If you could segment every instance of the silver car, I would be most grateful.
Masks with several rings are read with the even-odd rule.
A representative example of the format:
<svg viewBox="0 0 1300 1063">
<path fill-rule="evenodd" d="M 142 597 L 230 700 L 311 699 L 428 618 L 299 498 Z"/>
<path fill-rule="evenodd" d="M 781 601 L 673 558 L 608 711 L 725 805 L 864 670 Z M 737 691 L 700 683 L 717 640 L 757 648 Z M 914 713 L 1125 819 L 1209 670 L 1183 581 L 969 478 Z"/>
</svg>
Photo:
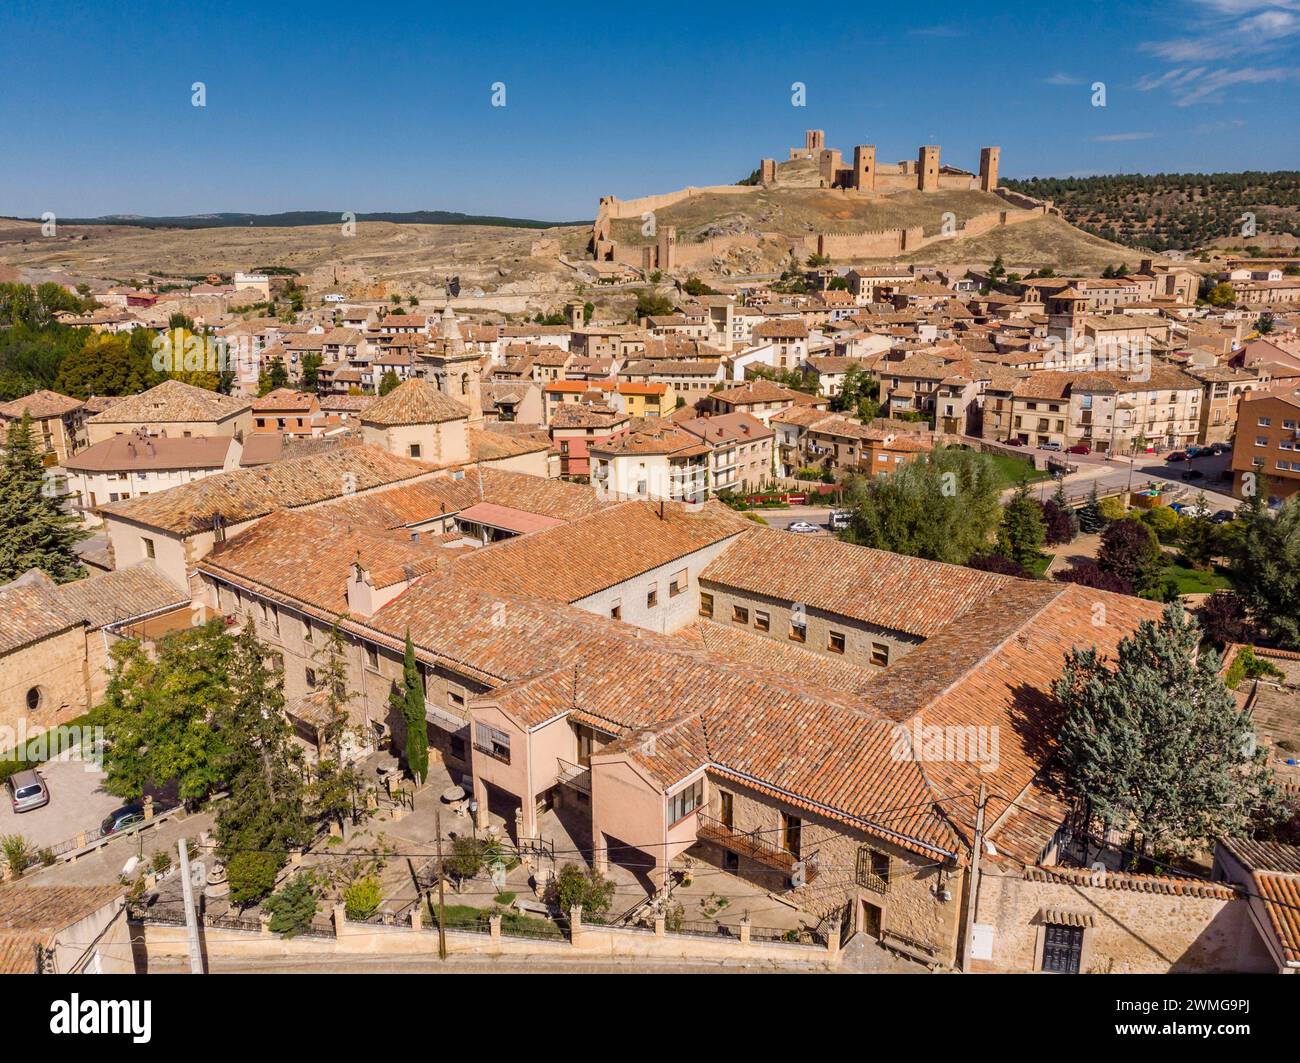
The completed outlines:
<svg viewBox="0 0 1300 1063">
<path fill-rule="evenodd" d="M 45 806 L 50 802 L 49 790 L 40 774 L 34 768 L 14 773 L 6 781 L 10 793 L 12 806 L 14 813 L 21 813 Z"/>
</svg>

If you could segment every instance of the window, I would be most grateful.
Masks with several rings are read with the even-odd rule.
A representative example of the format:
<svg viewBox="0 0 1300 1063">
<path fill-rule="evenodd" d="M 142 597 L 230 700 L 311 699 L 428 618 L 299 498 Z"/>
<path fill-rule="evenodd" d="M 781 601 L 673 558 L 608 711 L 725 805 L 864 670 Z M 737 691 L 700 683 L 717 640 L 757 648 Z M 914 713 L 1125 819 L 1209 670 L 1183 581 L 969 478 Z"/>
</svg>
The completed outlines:
<svg viewBox="0 0 1300 1063">
<path fill-rule="evenodd" d="M 887 666 L 889 662 L 889 648 L 887 644 L 873 642 L 871 648 L 871 663 L 876 666 L 883 667 Z"/>
<path fill-rule="evenodd" d="M 669 589 L 670 598 L 680 594 L 689 586 L 689 575 L 688 570 L 681 570 L 671 576 L 670 580 Z"/>
<path fill-rule="evenodd" d="M 1079 974 L 1082 948 L 1084 927 L 1078 926 L 1048 923 L 1045 928 L 1042 972 Z"/>
<path fill-rule="evenodd" d="M 317 678 L 314 668 L 307 668 L 305 672 L 305 678 L 307 687 L 314 690 L 316 687 Z"/>
<path fill-rule="evenodd" d="M 510 763 L 510 735 L 478 721 L 475 726 L 474 748 L 479 751 L 508 764 Z"/>
<path fill-rule="evenodd" d="M 27 691 L 26 696 L 26 703 L 28 711 L 34 712 L 38 710 L 42 704 L 43 698 L 42 689 L 38 686 L 34 686 Z"/>
<path fill-rule="evenodd" d="M 449 703 L 458 707 L 463 707 L 465 704 L 465 699 L 463 695 L 453 690 L 448 690 L 447 695 Z"/>
<path fill-rule="evenodd" d="M 730 829 L 733 827 L 734 819 L 734 795 L 728 792 L 719 791 L 720 805 L 720 819 L 724 826 Z"/>
<path fill-rule="evenodd" d="M 749 620 L 749 611 L 747 607 L 734 605 L 732 615 L 733 621 L 740 624 L 747 624 Z"/>
<path fill-rule="evenodd" d="M 806 641 L 807 631 L 806 623 L 792 620 L 790 625 L 789 636 L 790 640 L 802 643 Z"/>
<path fill-rule="evenodd" d="M 712 594 L 702 592 L 700 598 L 699 615 L 708 618 L 712 618 L 714 614 L 714 600 Z"/>
<path fill-rule="evenodd" d="M 698 779 L 692 784 L 670 796 L 668 803 L 668 820 L 670 824 L 676 823 L 692 813 L 703 803 L 703 779 Z"/>
<path fill-rule="evenodd" d="M 828 639 L 828 651 L 842 655 L 845 651 L 845 636 L 842 632 L 830 631 Z"/>
<path fill-rule="evenodd" d="M 366 664 L 372 670 L 379 671 L 379 655 L 376 647 L 372 646 L 366 646 Z"/>
<path fill-rule="evenodd" d="M 303 639 L 305 643 L 313 643 L 313 628 L 310 620 L 304 617 L 302 622 L 303 628 Z"/>
<path fill-rule="evenodd" d="M 887 892 L 890 874 L 890 860 L 888 854 L 868 846 L 863 846 L 858 849 L 856 864 L 856 880 L 859 885 L 881 892 Z"/>
<path fill-rule="evenodd" d="M 766 632 L 770 630 L 770 614 L 765 611 L 756 611 L 754 618 L 754 625 L 757 630 Z"/>
<path fill-rule="evenodd" d="M 781 813 L 781 837 L 783 848 L 797 859 L 800 857 L 802 821 L 799 817 Z"/>
<path fill-rule="evenodd" d="M 652 608 L 656 607 L 658 601 L 657 592 L 657 584 L 652 584 L 647 592 L 646 599 L 646 608 Z"/>
<path fill-rule="evenodd" d="M 421 457 L 421 444 L 409 444 L 409 457 L 417 459 Z"/>
<path fill-rule="evenodd" d="M 153 560 L 156 556 L 154 539 L 147 537 L 142 537 L 142 541 L 146 558 Z"/>
<path fill-rule="evenodd" d="M 610 617 L 614 620 L 621 620 L 621 603 L 611 606 Z"/>
<path fill-rule="evenodd" d="M 1258 420 L 1258 426 L 1263 427 L 1270 427 L 1272 423 L 1271 417 L 1260 417 Z"/>
</svg>

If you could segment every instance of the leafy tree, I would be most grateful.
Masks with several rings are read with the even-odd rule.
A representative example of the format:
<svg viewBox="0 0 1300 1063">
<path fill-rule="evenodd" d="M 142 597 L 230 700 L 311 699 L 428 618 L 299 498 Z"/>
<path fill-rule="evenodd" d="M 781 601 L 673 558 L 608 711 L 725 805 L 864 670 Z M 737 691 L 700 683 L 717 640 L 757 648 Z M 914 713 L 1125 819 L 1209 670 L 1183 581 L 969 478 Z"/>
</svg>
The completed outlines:
<svg viewBox="0 0 1300 1063">
<path fill-rule="evenodd" d="M 274 359 L 266 370 L 259 374 L 259 395 L 265 395 L 276 390 L 287 386 L 289 382 L 288 373 L 281 359 Z"/>
<path fill-rule="evenodd" d="M 1027 579 L 1034 578 L 1033 574 L 1023 566 L 1011 560 L 1000 553 L 975 554 L 966 562 L 966 566 L 973 569 L 992 572 Z"/>
<path fill-rule="evenodd" d="M 1242 836 L 1256 818 L 1269 819 L 1277 810 L 1278 798 L 1263 750 L 1256 750 L 1250 716 L 1240 709 L 1219 675 L 1220 660 L 1214 651 L 1198 653 L 1200 631 L 1177 604 L 1171 604 L 1159 622 L 1144 621 L 1135 634 L 1121 641 L 1114 667 L 1093 648 L 1070 651 L 1055 693 L 1065 712 L 1059 743 L 1060 758 L 1069 789 L 1083 804 L 1085 819 L 1132 833 L 1134 850 L 1148 858 L 1207 846 L 1216 836 Z"/>
<path fill-rule="evenodd" d="M 717 292 L 698 277 L 693 276 L 684 283 L 683 290 L 688 294 L 694 296 L 699 296 L 715 294 Z"/>
<path fill-rule="evenodd" d="M 644 317 L 668 315 L 674 311 L 672 300 L 656 292 L 640 288 L 636 293 L 636 303 L 633 316 L 634 321 Z"/>
<path fill-rule="evenodd" d="M 313 352 L 303 355 L 302 366 L 301 385 L 304 390 L 311 392 L 317 389 L 319 381 L 319 371 L 323 361 L 323 355 Z"/>
<path fill-rule="evenodd" d="M 1208 505 L 1197 505 L 1192 507 L 1191 514 L 1182 520 L 1179 535 L 1180 557 L 1183 562 L 1193 567 L 1206 570 L 1211 568 L 1216 557 L 1220 556 L 1225 537 L 1220 535 L 1218 526 L 1209 518 Z M 1202 494 L 1199 501 L 1205 502 Z"/>
<path fill-rule="evenodd" d="M 317 682 L 324 691 L 323 706 L 325 722 L 318 730 L 320 754 L 316 767 L 316 775 L 308 789 L 309 811 L 314 818 L 334 820 L 341 825 L 352 810 L 356 794 L 361 786 L 361 779 L 354 766 L 349 762 L 347 746 L 350 727 L 347 706 L 352 699 L 348 686 L 344 641 L 337 622 L 332 628 L 325 645 L 317 655 Z"/>
<path fill-rule="evenodd" d="M 1126 518 L 1110 524 L 1102 534 L 1097 563 L 1100 569 L 1127 582 L 1138 595 L 1154 590 L 1161 583 L 1164 557 L 1154 532 L 1139 519 Z"/>
<path fill-rule="evenodd" d="M 285 938 L 293 938 L 309 929 L 319 907 L 316 891 L 311 875 L 306 872 L 300 872 L 263 903 L 262 907 L 270 916 L 269 929 Z"/>
<path fill-rule="evenodd" d="M 1052 498 L 1043 503 L 1043 515 L 1046 531 L 1046 543 L 1050 545 L 1061 545 L 1070 543 L 1079 533 L 1079 517 L 1065 499 L 1063 480 L 1058 480 L 1056 490 Z"/>
<path fill-rule="evenodd" d="M 406 636 L 404 667 L 402 684 L 394 684 L 390 698 L 393 706 L 403 717 L 406 733 L 405 756 L 408 770 L 417 781 L 422 783 L 428 774 L 428 743 L 425 701 L 422 677 L 417 663 L 412 640 L 408 629 Z"/>
<path fill-rule="evenodd" d="M 1177 542 L 1182 538 L 1187 521 L 1175 511 L 1166 506 L 1154 506 L 1142 514 L 1141 518 L 1155 534 L 1159 542 L 1169 544 Z"/>
<path fill-rule="evenodd" d="M 1252 641 L 1252 634 L 1244 605 L 1238 595 L 1230 591 L 1215 591 L 1194 612 L 1206 640 L 1221 650 L 1231 643 L 1240 643 Z"/>
<path fill-rule="evenodd" d="M 379 394 L 381 397 L 386 395 L 399 386 L 400 382 L 396 372 L 390 369 L 382 375 L 379 387 Z"/>
<path fill-rule="evenodd" d="M 1003 511 L 998 537 L 998 553 L 1025 568 L 1039 559 L 1045 541 L 1046 529 L 1041 504 L 1032 497 L 1027 482 L 1022 482 Z"/>
<path fill-rule="evenodd" d="M 1237 510 L 1237 520 L 1242 526 L 1239 540 L 1235 543 L 1229 565 L 1233 583 L 1249 615 L 1269 640 L 1288 648 L 1300 649 L 1300 495 L 1289 497 L 1274 515 L 1264 503 L 1262 492 L 1248 498 Z"/>
<path fill-rule="evenodd" d="M 986 456 L 955 448 L 938 447 L 927 457 L 907 464 L 886 478 L 855 478 L 846 483 L 846 503 L 852 514 L 849 527 L 840 534 L 844 540 L 908 555 L 960 564 L 986 548 L 999 523 L 998 489 L 992 463 Z"/>
<path fill-rule="evenodd" d="M 1133 594 L 1133 587 L 1126 579 L 1102 569 L 1091 559 L 1084 559 L 1073 563 L 1070 569 L 1054 573 L 1054 577 L 1057 581 L 1076 584 L 1096 589 L 1125 594 Z"/>
<path fill-rule="evenodd" d="M 594 868 L 583 868 L 575 864 L 565 864 L 548 888 L 549 901 L 566 914 L 574 907 L 581 906 L 584 916 L 604 914 L 611 907 L 616 884 Z"/>
<path fill-rule="evenodd" d="M 33 568 L 39 568 L 59 583 L 77 579 L 85 574 L 74 547 L 84 536 L 74 517 L 61 511 L 58 498 L 48 492 L 41 459 L 33 443 L 31 417 L 25 413 L 22 420 L 11 424 L 7 434 L 7 446 L 0 460 L 0 583 L 7 582 Z"/>
<path fill-rule="evenodd" d="M 589 324 L 594 314 L 596 308 L 594 303 L 588 301 L 584 303 L 583 310 L 583 320 L 584 324 Z"/>
<path fill-rule="evenodd" d="M 122 640 L 111 649 L 112 666 L 104 703 L 106 790 L 125 799 L 139 798 L 145 790 L 175 783 L 183 800 L 205 799 L 222 780 L 223 736 L 211 723 L 228 706 L 234 640 L 225 633 L 222 619 L 162 637 L 153 657 L 135 640 Z"/>
<path fill-rule="evenodd" d="M 152 334 L 148 329 L 137 329 L 128 334 L 91 336 L 79 350 L 69 352 L 62 360 L 53 388 L 59 392 L 83 399 L 92 396 L 118 396 L 136 394 L 152 387 L 164 380 L 164 375 L 153 368 L 151 346 L 147 341 Z"/>
<path fill-rule="evenodd" d="M 232 855 L 226 865 L 230 902 L 240 907 L 245 907 L 259 902 L 273 891 L 278 873 L 283 864 L 280 858 L 274 854 L 258 852 L 241 851 Z"/>
<path fill-rule="evenodd" d="M 1226 306 L 1232 304 L 1235 300 L 1235 295 L 1231 284 L 1223 281 L 1212 286 L 1206 296 L 1206 301 L 1215 306 Z"/>
<path fill-rule="evenodd" d="M 1257 656 L 1251 646 L 1245 645 L 1237 653 L 1225 676 L 1225 683 L 1231 689 L 1236 689 L 1243 679 L 1252 679 L 1264 677 L 1272 679 L 1285 679 L 1285 673 L 1270 662 Z"/>
<path fill-rule="evenodd" d="M 363 921 L 377 912 L 384 896 L 379 878 L 372 874 L 357 879 L 348 885 L 342 893 L 347 917 L 354 920 Z"/>
<path fill-rule="evenodd" d="M 253 624 L 245 624 L 229 659 L 228 699 L 214 710 L 212 722 L 223 740 L 217 767 L 230 793 L 219 809 L 216 824 L 220 855 L 227 860 L 235 851 L 264 851 L 278 856 L 277 872 L 287 862 L 289 850 L 306 845 L 311 833 L 303 812 L 302 752 L 293 741 L 291 726 L 284 711 L 283 674 L 272 671 L 265 662 L 269 651 L 257 638 Z"/>
</svg>

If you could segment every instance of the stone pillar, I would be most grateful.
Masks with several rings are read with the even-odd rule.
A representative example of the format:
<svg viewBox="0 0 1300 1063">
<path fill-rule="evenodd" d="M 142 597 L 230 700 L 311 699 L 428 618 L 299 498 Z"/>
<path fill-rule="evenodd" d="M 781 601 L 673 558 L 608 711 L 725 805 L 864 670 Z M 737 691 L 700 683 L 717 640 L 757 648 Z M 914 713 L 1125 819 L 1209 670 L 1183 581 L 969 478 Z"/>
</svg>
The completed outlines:
<svg viewBox="0 0 1300 1063">
<path fill-rule="evenodd" d="M 837 960 L 840 952 L 840 947 L 841 925 L 839 919 L 830 922 L 827 933 L 827 950 L 828 958 L 833 961 Z"/>
<path fill-rule="evenodd" d="M 423 899 L 421 898 L 411 910 L 410 915 L 410 922 L 411 928 L 415 931 L 419 931 L 422 929 L 423 907 Z"/>
<path fill-rule="evenodd" d="M 332 911 L 334 927 L 336 939 L 344 936 L 348 933 L 346 917 L 346 910 L 344 904 L 335 904 Z"/>
<path fill-rule="evenodd" d="M 927 145 L 920 148 L 918 159 L 918 190 L 923 191 L 935 191 L 939 189 L 940 151 L 939 145 Z"/>
<path fill-rule="evenodd" d="M 747 915 L 742 920 L 739 926 L 739 941 L 742 946 L 749 946 L 751 939 L 751 923 Z"/>
<path fill-rule="evenodd" d="M 581 946 L 583 934 L 582 921 L 582 906 L 575 906 L 570 909 L 571 937 L 571 943 L 575 946 Z"/>
<path fill-rule="evenodd" d="M 489 920 L 490 939 L 497 940 L 501 939 L 501 928 L 502 920 L 500 914 L 493 914 Z"/>
<path fill-rule="evenodd" d="M 655 936 L 661 938 L 666 935 L 666 919 L 664 913 L 659 913 L 655 915 L 654 924 L 654 930 Z"/>
<path fill-rule="evenodd" d="M 154 803 L 152 795 L 145 795 L 143 802 L 143 811 L 144 821 L 152 820 L 154 813 L 153 805 Z"/>
<path fill-rule="evenodd" d="M 475 825 L 478 830 L 486 830 L 489 822 L 487 783 L 475 775 L 473 782 L 474 799 L 477 805 L 477 810 L 475 814 Z"/>
<path fill-rule="evenodd" d="M 777 176 L 776 159 L 766 158 L 761 160 L 760 167 L 760 183 L 764 186 L 775 186 L 777 183 Z"/>
<path fill-rule="evenodd" d="M 995 191 L 998 186 L 1000 155 L 1000 148 L 995 146 L 981 148 L 979 176 L 981 190 L 988 192 Z"/>
</svg>

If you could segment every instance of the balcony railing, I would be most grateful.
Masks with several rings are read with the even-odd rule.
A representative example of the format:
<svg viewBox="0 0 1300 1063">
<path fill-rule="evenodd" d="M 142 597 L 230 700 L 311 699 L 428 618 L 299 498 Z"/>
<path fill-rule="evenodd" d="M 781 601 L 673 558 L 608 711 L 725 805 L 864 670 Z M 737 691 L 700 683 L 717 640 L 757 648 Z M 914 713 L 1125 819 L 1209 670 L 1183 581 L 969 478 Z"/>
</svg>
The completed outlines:
<svg viewBox="0 0 1300 1063">
<path fill-rule="evenodd" d="M 720 820 L 701 812 L 697 817 L 697 838 L 712 842 L 731 852 L 747 857 L 767 866 L 788 874 L 793 872 L 798 861 L 794 854 L 774 844 L 757 832 L 751 833 L 737 831 Z M 806 882 L 812 882 L 817 876 L 816 862 L 810 860 L 805 863 Z"/>
<path fill-rule="evenodd" d="M 569 786 L 589 795 L 591 791 L 591 773 L 589 768 L 566 760 L 562 758 L 557 758 L 560 769 L 560 773 L 557 778 L 557 785 Z"/>
</svg>

